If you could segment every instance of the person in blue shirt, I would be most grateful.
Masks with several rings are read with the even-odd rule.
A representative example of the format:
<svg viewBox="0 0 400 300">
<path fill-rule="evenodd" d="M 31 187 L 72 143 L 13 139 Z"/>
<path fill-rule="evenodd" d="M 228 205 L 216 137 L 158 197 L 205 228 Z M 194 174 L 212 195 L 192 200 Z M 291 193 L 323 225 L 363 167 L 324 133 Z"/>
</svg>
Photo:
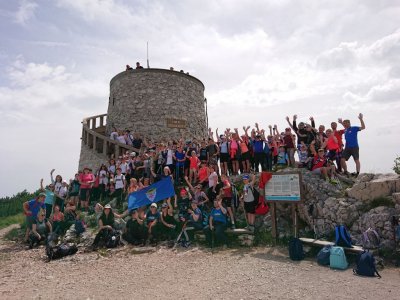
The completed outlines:
<svg viewBox="0 0 400 300">
<path fill-rule="evenodd" d="M 348 175 L 347 166 L 346 161 L 352 156 L 355 162 L 356 166 L 356 173 L 357 177 L 360 172 L 359 150 L 358 139 L 358 132 L 365 129 L 365 124 L 363 119 L 363 115 L 361 112 L 358 117 L 361 123 L 361 127 L 357 126 L 351 126 L 350 120 L 343 120 L 339 117 L 338 122 L 342 124 L 345 129 L 344 133 L 346 142 L 345 148 L 343 151 L 341 161 L 341 165 L 343 169 L 345 175 Z"/>
<path fill-rule="evenodd" d="M 209 225 L 204 229 L 207 243 L 212 247 L 212 237 L 214 231 L 215 233 L 215 242 L 219 244 L 226 245 L 226 236 L 225 232 L 227 223 L 227 210 L 223 207 L 222 202 L 222 198 L 218 197 L 214 201 L 214 207 L 210 213 L 209 218 Z"/>
<path fill-rule="evenodd" d="M 44 203 L 46 197 L 46 193 L 42 192 L 35 198 L 30 200 L 23 203 L 23 208 L 26 219 L 27 226 L 25 236 L 25 241 L 28 241 L 29 237 L 29 232 L 31 229 L 32 225 L 36 220 L 39 214 L 45 213 L 43 214 L 46 215 L 46 207 Z"/>
<path fill-rule="evenodd" d="M 55 188 L 53 183 L 49 184 L 45 189 L 43 186 L 43 179 L 41 179 L 40 184 L 40 191 L 44 192 L 46 195 L 45 201 L 44 201 L 46 208 L 46 219 L 49 219 L 51 214 L 53 210 L 53 206 L 55 202 L 55 196 L 54 192 Z"/>
<path fill-rule="evenodd" d="M 159 232 L 157 224 L 158 224 L 160 218 L 160 214 L 157 209 L 157 205 L 156 203 L 152 203 L 149 210 L 146 214 L 145 219 L 146 217 L 146 223 L 148 230 L 148 235 L 150 239 L 150 243 L 154 245 L 157 243 L 158 233 Z"/>
</svg>

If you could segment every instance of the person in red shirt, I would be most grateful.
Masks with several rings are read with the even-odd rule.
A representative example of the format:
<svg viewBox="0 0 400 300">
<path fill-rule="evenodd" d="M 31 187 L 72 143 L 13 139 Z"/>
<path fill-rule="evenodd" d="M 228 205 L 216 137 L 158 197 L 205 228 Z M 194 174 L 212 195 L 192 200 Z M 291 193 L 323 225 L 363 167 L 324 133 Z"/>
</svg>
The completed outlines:
<svg viewBox="0 0 400 300">
<path fill-rule="evenodd" d="M 192 150 L 194 151 L 191 151 L 191 155 L 186 154 L 186 158 L 190 159 L 189 160 L 189 182 L 194 184 L 197 179 L 200 162 L 199 158 L 197 156 L 196 151 Z"/>
<path fill-rule="evenodd" d="M 342 172 L 341 160 L 343 147 L 342 135 L 343 135 L 345 130 L 344 129 L 340 130 L 337 130 L 337 124 L 336 122 L 332 122 L 331 124 L 331 128 L 335 137 L 337 138 L 339 149 L 337 153 L 337 172 Z"/>
<path fill-rule="evenodd" d="M 295 150 L 295 142 L 292 135 L 291 130 L 291 128 L 286 128 L 285 131 L 285 133 L 283 137 L 283 140 L 286 152 L 288 156 L 289 164 L 290 167 L 295 167 L 295 160 L 294 156 Z"/>
<path fill-rule="evenodd" d="M 311 142 L 310 149 L 310 150 L 313 156 L 312 167 L 311 169 L 312 173 L 316 174 L 323 175 L 326 181 L 333 183 L 336 183 L 329 179 L 334 175 L 335 171 L 335 166 L 328 163 L 328 160 L 325 155 L 325 150 L 322 148 L 318 149 L 318 153 L 315 149 L 315 140 Z"/>
<path fill-rule="evenodd" d="M 93 175 L 88 167 L 85 167 L 79 177 L 80 189 L 80 193 L 81 209 L 84 210 L 88 210 L 89 203 L 89 199 L 90 191 L 95 179 Z"/>
<path fill-rule="evenodd" d="M 223 174 L 222 176 L 221 174 L 221 180 L 223 184 L 221 191 L 223 199 L 223 204 L 226 209 L 231 220 L 231 228 L 235 230 L 234 212 L 233 214 L 232 203 L 232 195 L 233 197 L 232 191 L 232 187 L 227 176 Z"/>
</svg>

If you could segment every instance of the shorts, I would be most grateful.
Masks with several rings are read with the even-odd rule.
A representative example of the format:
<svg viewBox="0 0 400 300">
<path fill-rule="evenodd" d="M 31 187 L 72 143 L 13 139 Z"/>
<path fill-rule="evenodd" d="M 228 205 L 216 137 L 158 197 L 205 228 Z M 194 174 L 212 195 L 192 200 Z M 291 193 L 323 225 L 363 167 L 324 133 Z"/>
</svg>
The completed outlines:
<svg viewBox="0 0 400 300">
<path fill-rule="evenodd" d="M 250 152 L 248 151 L 244 153 L 242 153 L 241 158 L 242 161 L 250 160 Z"/>
<path fill-rule="evenodd" d="M 229 154 L 227 153 L 221 153 L 220 156 L 220 161 L 221 163 L 226 162 L 230 161 L 229 160 Z"/>
<path fill-rule="evenodd" d="M 323 168 L 318 168 L 311 171 L 313 172 L 311 173 L 316 174 L 321 174 L 321 169 Z"/>
<path fill-rule="evenodd" d="M 327 156 L 328 159 L 333 161 L 334 160 L 336 159 L 337 155 L 337 151 L 335 150 L 329 150 Z"/>
<path fill-rule="evenodd" d="M 232 197 L 224 197 L 223 200 L 223 205 L 226 207 L 232 207 Z"/>
<path fill-rule="evenodd" d="M 216 157 L 210 157 L 209 162 L 210 165 L 217 165 L 218 163 L 218 158 Z"/>
<path fill-rule="evenodd" d="M 88 201 L 88 197 L 90 190 L 91 189 L 85 188 L 81 188 L 80 190 L 79 199 L 82 201 Z"/>
<path fill-rule="evenodd" d="M 79 192 L 70 192 L 69 195 L 70 197 L 74 197 L 79 195 Z"/>
<path fill-rule="evenodd" d="M 244 202 L 244 209 L 246 213 L 255 214 L 256 205 L 256 201 L 251 201 L 253 202 Z"/>
<path fill-rule="evenodd" d="M 27 228 L 32 229 L 32 225 L 35 220 L 35 217 L 33 216 L 26 216 L 26 224 Z"/>
<path fill-rule="evenodd" d="M 342 153 L 342 157 L 347 161 L 352 155 L 354 159 L 355 160 L 359 160 L 359 149 L 358 147 L 354 147 L 352 148 L 345 148 Z"/>
</svg>

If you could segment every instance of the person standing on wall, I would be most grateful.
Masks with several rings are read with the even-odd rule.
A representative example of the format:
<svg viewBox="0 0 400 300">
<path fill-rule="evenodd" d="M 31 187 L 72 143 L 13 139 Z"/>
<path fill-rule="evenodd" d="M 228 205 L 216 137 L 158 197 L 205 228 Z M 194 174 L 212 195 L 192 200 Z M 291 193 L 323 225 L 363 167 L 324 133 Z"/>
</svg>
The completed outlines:
<svg viewBox="0 0 400 300">
<path fill-rule="evenodd" d="M 344 133 L 346 142 L 345 148 L 342 154 L 341 165 L 343 169 L 345 175 L 348 175 L 347 166 L 346 161 L 352 156 L 355 162 L 356 166 L 356 177 L 360 172 L 359 149 L 358 140 L 357 136 L 359 131 L 366 129 L 363 118 L 363 114 L 361 112 L 358 117 L 361 123 L 361 127 L 357 126 L 351 126 L 350 120 L 343 120 L 339 117 L 338 122 L 342 124 L 345 129 Z"/>
</svg>

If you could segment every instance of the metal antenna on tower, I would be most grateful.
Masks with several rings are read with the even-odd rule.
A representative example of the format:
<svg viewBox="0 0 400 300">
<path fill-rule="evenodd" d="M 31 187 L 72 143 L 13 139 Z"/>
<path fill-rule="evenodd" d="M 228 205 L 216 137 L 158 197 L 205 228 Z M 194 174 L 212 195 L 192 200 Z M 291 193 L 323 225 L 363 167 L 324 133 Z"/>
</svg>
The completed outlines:
<svg viewBox="0 0 400 300">
<path fill-rule="evenodd" d="M 147 68 L 150 68 L 149 63 L 149 55 L 148 44 L 148 40 L 147 43 Z"/>
</svg>

